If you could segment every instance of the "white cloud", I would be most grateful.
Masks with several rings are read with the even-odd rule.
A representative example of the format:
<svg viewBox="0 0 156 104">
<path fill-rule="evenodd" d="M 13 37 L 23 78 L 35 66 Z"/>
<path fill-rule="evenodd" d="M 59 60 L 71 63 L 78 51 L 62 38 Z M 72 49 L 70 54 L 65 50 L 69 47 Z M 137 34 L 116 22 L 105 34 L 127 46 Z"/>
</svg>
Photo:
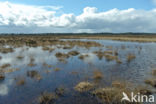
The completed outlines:
<svg viewBox="0 0 156 104">
<path fill-rule="evenodd" d="M 56 15 L 62 7 L 60 6 L 35 6 L 27 5 L 15 4 L 8 2 L 0 2 L 0 32 L 24 32 L 28 33 L 43 32 L 156 32 L 156 19 L 155 21 L 156 13 L 156 9 L 150 10 L 137 10 L 133 8 L 128 9 L 124 10 L 113 9 L 108 11 L 98 12 L 98 9 L 95 7 L 86 7 L 81 14 L 77 16 L 72 13 L 69 14 L 63 13 L 59 16 L 56 16 Z"/>
</svg>

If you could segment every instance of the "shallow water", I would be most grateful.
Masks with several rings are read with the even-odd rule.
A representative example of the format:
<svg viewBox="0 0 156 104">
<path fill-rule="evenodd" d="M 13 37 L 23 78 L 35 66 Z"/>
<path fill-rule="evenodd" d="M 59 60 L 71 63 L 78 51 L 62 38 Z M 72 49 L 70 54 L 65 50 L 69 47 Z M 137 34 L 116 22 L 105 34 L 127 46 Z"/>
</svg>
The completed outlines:
<svg viewBox="0 0 156 104">
<path fill-rule="evenodd" d="M 11 53 L 5 54 L 0 53 L 0 55 L 2 58 L 0 61 L 0 66 L 7 63 L 11 64 L 11 68 L 19 68 L 19 70 L 14 72 L 6 73 L 5 76 L 6 76 L 4 80 L 0 81 L 0 104 L 37 104 L 37 98 L 42 92 L 46 91 L 50 92 L 54 92 L 56 88 L 61 87 L 65 88 L 65 95 L 61 97 L 54 103 L 59 104 L 99 104 L 96 98 L 87 93 L 82 93 L 84 94 L 78 92 L 73 89 L 76 84 L 82 81 L 86 81 L 95 82 L 93 78 L 93 72 L 97 69 L 103 73 L 104 77 L 99 83 L 98 87 L 103 87 L 110 86 L 112 81 L 117 80 L 122 80 L 129 81 L 137 85 L 145 85 L 144 80 L 151 77 L 151 72 L 153 68 L 156 68 L 156 54 L 155 56 L 156 48 L 156 43 L 145 43 L 129 42 L 125 42 L 106 40 L 91 40 L 81 39 L 81 41 L 94 41 L 98 42 L 104 46 L 102 47 L 93 47 L 88 49 L 77 46 L 71 49 L 62 49 L 60 45 L 58 49 L 57 46 L 50 46 L 56 49 L 51 52 L 42 50 L 42 47 L 28 47 L 26 46 L 14 49 L 15 51 Z M 101 49 L 102 51 L 109 50 L 115 50 L 119 53 L 118 57 L 123 62 L 120 64 L 116 63 L 116 61 L 108 61 L 104 58 L 100 60 L 93 52 Z M 81 61 L 78 57 L 81 55 L 76 56 L 72 56 L 67 59 L 66 58 L 66 62 L 60 62 L 54 55 L 58 52 L 68 53 L 72 50 L 80 51 L 80 54 L 87 54 L 90 56 Z M 27 76 L 27 70 L 37 70 L 42 77 L 42 79 L 38 81 L 32 78 Z M 130 53 L 135 54 L 136 58 L 130 62 L 127 62 L 126 56 Z M 17 86 L 15 78 L 20 79 L 25 78 L 25 85 Z M 28 66 L 29 62 L 32 57 L 36 60 L 34 62 L 36 65 L 32 67 Z M 51 68 L 42 65 L 45 63 L 52 66 Z M 20 56 L 24 56 L 23 59 L 18 59 L 15 57 Z M 59 72 L 54 71 L 55 68 L 60 68 Z M 107 47 L 112 45 L 112 49 Z M 47 69 L 49 72 L 47 73 Z"/>
</svg>

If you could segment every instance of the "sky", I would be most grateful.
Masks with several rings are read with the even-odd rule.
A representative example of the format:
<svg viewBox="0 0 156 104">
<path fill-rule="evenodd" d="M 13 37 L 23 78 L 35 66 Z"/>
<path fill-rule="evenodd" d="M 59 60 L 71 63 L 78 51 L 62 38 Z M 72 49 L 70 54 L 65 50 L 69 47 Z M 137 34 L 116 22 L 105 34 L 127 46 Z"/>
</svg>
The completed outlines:
<svg viewBox="0 0 156 104">
<path fill-rule="evenodd" d="M 92 33 L 109 32 L 118 33 L 123 32 L 121 33 L 128 32 L 141 32 L 156 33 L 156 0 L 0 0 L 0 33 L 79 33 L 83 32 Z"/>
</svg>

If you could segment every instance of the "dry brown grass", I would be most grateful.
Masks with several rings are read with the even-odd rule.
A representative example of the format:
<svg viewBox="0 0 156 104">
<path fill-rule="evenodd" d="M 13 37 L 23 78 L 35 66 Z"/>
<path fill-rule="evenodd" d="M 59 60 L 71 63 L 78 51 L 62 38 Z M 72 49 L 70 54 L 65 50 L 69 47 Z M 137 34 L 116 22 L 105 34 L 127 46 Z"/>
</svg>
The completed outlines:
<svg viewBox="0 0 156 104">
<path fill-rule="evenodd" d="M 59 68 L 55 68 L 54 71 L 56 72 L 62 70 Z"/>
<path fill-rule="evenodd" d="M 0 72 L 0 80 L 4 80 L 5 78 L 5 77 L 4 73 Z"/>
<path fill-rule="evenodd" d="M 116 61 L 118 64 L 122 64 L 122 61 L 121 60 L 117 58 Z"/>
<path fill-rule="evenodd" d="M 42 79 L 42 77 L 39 73 L 39 72 L 35 70 L 30 70 L 32 71 L 27 71 L 27 76 L 32 78 L 38 80 L 38 81 Z"/>
<path fill-rule="evenodd" d="M 92 83 L 88 82 L 81 82 L 77 84 L 74 88 L 75 90 L 81 92 L 85 92 L 91 90 L 94 86 Z"/>
<path fill-rule="evenodd" d="M 55 55 L 57 58 L 64 58 L 62 59 L 66 58 L 69 58 L 69 55 L 64 53 L 57 52 Z"/>
<path fill-rule="evenodd" d="M 92 53 L 96 54 L 100 61 L 103 57 L 104 55 L 104 53 L 100 50 L 98 51 L 96 51 Z"/>
<path fill-rule="evenodd" d="M 36 60 L 32 57 L 30 57 L 30 63 L 29 61 L 28 66 L 32 67 L 37 65 L 33 62 Z"/>
<path fill-rule="evenodd" d="M 32 67 L 37 65 L 33 63 L 32 63 L 29 63 L 28 66 Z"/>
<path fill-rule="evenodd" d="M 128 54 L 127 57 L 127 61 L 130 62 L 137 57 L 133 54 Z"/>
<path fill-rule="evenodd" d="M 155 76 L 156 76 L 156 69 L 153 69 L 152 71 L 152 75 Z"/>
<path fill-rule="evenodd" d="M 45 67 L 51 68 L 53 66 L 48 64 L 46 63 L 41 64 Z"/>
<path fill-rule="evenodd" d="M 21 60 L 25 57 L 23 56 L 17 56 L 16 58 L 20 60 Z"/>
<path fill-rule="evenodd" d="M 104 55 L 107 61 L 117 60 L 118 59 L 117 56 L 110 55 L 106 54 L 107 55 Z"/>
<path fill-rule="evenodd" d="M 4 64 L 0 67 L 0 68 L 4 69 L 10 67 L 12 65 L 8 63 Z"/>
<path fill-rule="evenodd" d="M 53 104 L 56 99 L 58 98 L 54 93 L 44 92 L 38 97 L 38 100 L 39 104 Z"/>
<path fill-rule="evenodd" d="M 48 46 L 44 46 L 43 45 L 42 50 L 51 52 L 55 50 L 54 48 L 46 47 Z"/>
<path fill-rule="evenodd" d="M 14 52 L 13 48 L 0 48 L 0 52 L 5 54 L 9 53 Z"/>
<path fill-rule="evenodd" d="M 156 79 L 151 79 L 153 78 L 145 80 L 145 83 L 150 85 L 156 88 Z"/>
<path fill-rule="evenodd" d="M 93 72 L 93 78 L 96 80 L 102 79 L 103 77 L 103 73 L 98 70 L 97 70 Z"/>
<path fill-rule="evenodd" d="M 85 55 L 81 55 L 80 54 L 79 59 L 83 60 L 87 57 L 89 57 L 89 55 L 87 54 Z"/>
<path fill-rule="evenodd" d="M 76 56 L 80 54 L 78 51 L 71 51 L 67 53 L 69 54 L 67 55 Z"/>
<path fill-rule="evenodd" d="M 8 69 L 1 70 L 5 73 L 9 73 L 14 72 L 20 70 L 19 68 L 10 68 Z"/>
<path fill-rule="evenodd" d="M 135 94 L 139 93 L 137 89 L 137 92 L 134 88 L 133 90 L 132 84 L 131 86 L 130 84 L 125 82 L 126 83 L 119 81 L 116 81 L 112 82 L 112 87 L 99 88 L 95 89 L 92 93 L 94 95 L 99 99 L 100 99 L 101 102 L 105 104 L 105 103 L 108 104 L 140 104 L 138 103 L 134 103 L 124 102 L 126 101 L 121 102 L 121 100 L 123 97 L 122 93 L 125 92 L 129 97 L 131 96 L 131 92 L 135 92 L 133 93 Z M 132 89 L 129 89 L 130 88 Z"/>
<path fill-rule="evenodd" d="M 94 95 L 98 98 L 103 102 L 110 104 L 113 103 L 117 103 L 117 104 L 121 103 L 122 95 L 120 91 L 116 88 L 98 88 L 100 89 L 95 89 L 97 90 L 93 91 L 93 95 Z"/>
<path fill-rule="evenodd" d="M 20 86 L 25 84 L 26 82 L 24 78 L 20 79 L 18 79 L 17 78 L 16 85 Z"/>
</svg>

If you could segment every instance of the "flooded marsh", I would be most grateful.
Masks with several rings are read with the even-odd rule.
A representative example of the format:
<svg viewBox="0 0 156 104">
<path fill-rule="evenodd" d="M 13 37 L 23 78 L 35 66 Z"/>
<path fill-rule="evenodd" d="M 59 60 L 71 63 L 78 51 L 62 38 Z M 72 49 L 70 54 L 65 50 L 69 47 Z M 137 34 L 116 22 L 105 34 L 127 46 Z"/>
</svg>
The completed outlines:
<svg viewBox="0 0 156 104">
<path fill-rule="evenodd" d="M 94 39 L 60 39 L 56 37 L 40 36 L 33 36 L 23 37 L 17 36 L 11 37 L 1 37 L 0 40 L 0 104 L 115 104 L 113 103 L 122 104 L 129 104 L 126 102 L 121 102 L 122 96 L 123 91 L 129 95 L 132 91 L 135 93 L 141 93 L 146 95 L 151 94 L 156 95 L 156 54 L 155 56 L 156 48 L 156 43 L 152 42 L 131 42 L 110 40 Z"/>
</svg>

